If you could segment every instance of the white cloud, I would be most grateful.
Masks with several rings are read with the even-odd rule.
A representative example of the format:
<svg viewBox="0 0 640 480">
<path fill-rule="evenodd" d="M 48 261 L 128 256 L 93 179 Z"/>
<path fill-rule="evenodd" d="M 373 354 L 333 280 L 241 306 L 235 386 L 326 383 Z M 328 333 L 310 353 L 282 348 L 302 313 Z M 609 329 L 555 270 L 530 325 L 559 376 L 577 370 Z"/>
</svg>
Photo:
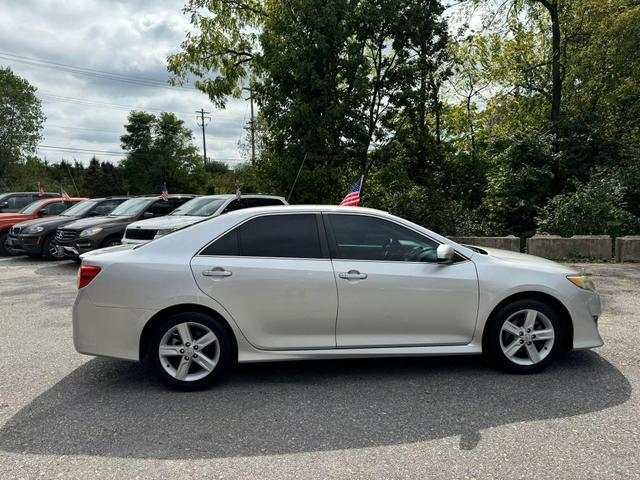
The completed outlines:
<svg viewBox="0 0 640 480">
<path fill-rule="evenodd" d="M 4 3 L 0 20 L 0 52 L 81 67 L 164 81 L 170 77 L 166 69 L 166 57 L 177 50 L 189 27 L 188 19 L 181 14 L 182 2 L 175 0 L 158 0 L 151 2 L 139 0 L 120 1 L 78 0 L 58 1 L 30 0 L 9 0 Z M 119 137 L 122 133 L 128 111 L 100 104 L 122 105 L 143 109 L 173 111 L 193 130 L 197 145 L 201 148 L 201 132 L 196 122 L 195 110 L 202 108 L 212 112 L 212 121 L 207 128 L 207 154 L 213 158 L 233 160 L 242 157 L 237 145 L 248 120 L 248 101 L 230 100 L 226 110 L 215 110 L 206 96 L 201 92 L 143 86 L 75 74 L 66 71 L 0 59 L 0 65 L 9 66 L 39 89 L 46 117 L 43 144 L 68 148 L 107 151 L 120 151 Z M 54 153 L 43 149 L 40 153 L 55 163 L 63 158 L 88 162 L 92 153 Z M 103 160 L 116 161 L 118 157 L 96 155 Z M 58 97 L 66 97 L 80 100 L 66 100 Z"/>
</svg>

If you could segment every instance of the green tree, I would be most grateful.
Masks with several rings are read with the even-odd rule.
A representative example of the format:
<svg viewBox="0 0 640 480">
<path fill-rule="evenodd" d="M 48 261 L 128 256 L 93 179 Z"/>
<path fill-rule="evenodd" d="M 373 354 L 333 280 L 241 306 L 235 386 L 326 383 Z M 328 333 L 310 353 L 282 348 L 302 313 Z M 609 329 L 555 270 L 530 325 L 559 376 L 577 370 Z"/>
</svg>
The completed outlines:
<svg viewBox="0 0 640 480">
<path fill-rule="evenodd" d="M 41 137 L 40 131 L 45 118 L 42 112 L 40 101 L 35 95 L 36 89 L 27 80 L 15 75 L 9 67 L 4 68 L 0 67 L 0 178 L 5 174 L 9 166 L 25 160 L 27 155 L 34 152 Z"/>
<path fill-rule="evenodd" d="M 184 122 L 171 113 L 163 112 L 157 116 L 143 112 L 135 111 L 130 113 L 125 129 L 127 133 L 121 137 L 122 148 L 128 152 L 126 157 L 121 163 L 132 194 L 148 194 L 160 191 L 165 180 L 173 193 L 184 192 L 203 193 L 207 182 L 203 162 L 193 142 L 193 133 L 184 126 Z"/>
</svg>

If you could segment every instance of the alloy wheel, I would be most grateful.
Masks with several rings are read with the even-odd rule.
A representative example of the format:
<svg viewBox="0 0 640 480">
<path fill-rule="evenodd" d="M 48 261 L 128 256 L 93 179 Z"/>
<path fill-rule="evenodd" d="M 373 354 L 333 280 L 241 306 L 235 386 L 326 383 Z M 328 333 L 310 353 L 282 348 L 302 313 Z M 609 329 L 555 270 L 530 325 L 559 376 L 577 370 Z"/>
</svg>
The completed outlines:
<svg viewBox="0 0 640 480">
<path fill-rule="evenodd" d="M 524 309 L 516 312 L 509 316 L 502 326 L 500 332 L 500 346 L 504 355 L 512 362 L 519 365 L 534 365 L 539 363 L 547 357 L 551 351 L 555 340 L 555 331 L 552 323 L 546 315 L 536 309 Z"/>
<path fill-rule="evenodd" d="M 57 245 L 53 242 L 49 242 L 47 248 L 49 256 L 54 259 L 59 260 L 64 258 L 64 255 L 59 253 Z"/>
<path fill-rule="evenodd" d="M 220 347 L 218 339 L 214 332 L 209 327 L 197 322 L 183 322 L 172 327 L 163 335 L 158 348 L 158 354 L 162 368 L 172 377 L 179 381 L 191 382 L 203 379 L 216 369 L 220 356 Z"/>
</svg>

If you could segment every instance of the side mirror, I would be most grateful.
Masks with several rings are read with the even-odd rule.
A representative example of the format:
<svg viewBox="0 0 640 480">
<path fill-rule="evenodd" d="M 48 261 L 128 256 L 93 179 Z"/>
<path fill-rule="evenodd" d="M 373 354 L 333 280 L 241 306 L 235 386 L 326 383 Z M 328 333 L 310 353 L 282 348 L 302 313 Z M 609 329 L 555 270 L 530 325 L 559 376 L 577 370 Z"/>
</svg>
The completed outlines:
<svg viewBox="0 0 640 480">
<path fill-rule="evenodd" d="M 48 209 L 44 208 L 39 211 L 38 216 L 43 217 L 43 216 L 47 216 L 49 212 Z"/>
<path fill-rule="evenodd" d="M 0 209 L 8 208 L 9 204 L 7 201 L 3 201 L 5 202 L 0 202 Z"/>
<path fill-rule="evenodd" d="M 143 214 L 143 218 L 146 219 L 153 218 L 154 216 L 155 215 L 151 212 L 144 212 Z"/>
<path fill-rule="evenodd" d="M 437 262 L 441 264 L 448 264 L 452 263 L 455 254 L 455 250 L 450 246 L 445 244 L 442 244 L 437 247 Z"/>
</svg>

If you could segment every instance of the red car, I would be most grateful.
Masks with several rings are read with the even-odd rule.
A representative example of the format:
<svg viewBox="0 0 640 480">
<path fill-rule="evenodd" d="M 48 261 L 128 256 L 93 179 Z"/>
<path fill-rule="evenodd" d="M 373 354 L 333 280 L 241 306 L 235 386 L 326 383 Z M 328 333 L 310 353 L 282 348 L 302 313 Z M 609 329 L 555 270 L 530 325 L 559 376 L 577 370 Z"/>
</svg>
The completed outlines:
<svg viewBox="0 0 640 480">
<path fill-rule="evenodd" d="M 59 198 L 46 198 L 29 204 L 17 213 L 0 213 L 0 255 L 6 255 L 10 254 L 10 247 L 7 239 L 10 228 L 15 224 L 25 221 L 48 216 L 58 215 L 76 203 L 86 200 L 88 198 L 71 198 L 67 199 Z"/>
</svg>

